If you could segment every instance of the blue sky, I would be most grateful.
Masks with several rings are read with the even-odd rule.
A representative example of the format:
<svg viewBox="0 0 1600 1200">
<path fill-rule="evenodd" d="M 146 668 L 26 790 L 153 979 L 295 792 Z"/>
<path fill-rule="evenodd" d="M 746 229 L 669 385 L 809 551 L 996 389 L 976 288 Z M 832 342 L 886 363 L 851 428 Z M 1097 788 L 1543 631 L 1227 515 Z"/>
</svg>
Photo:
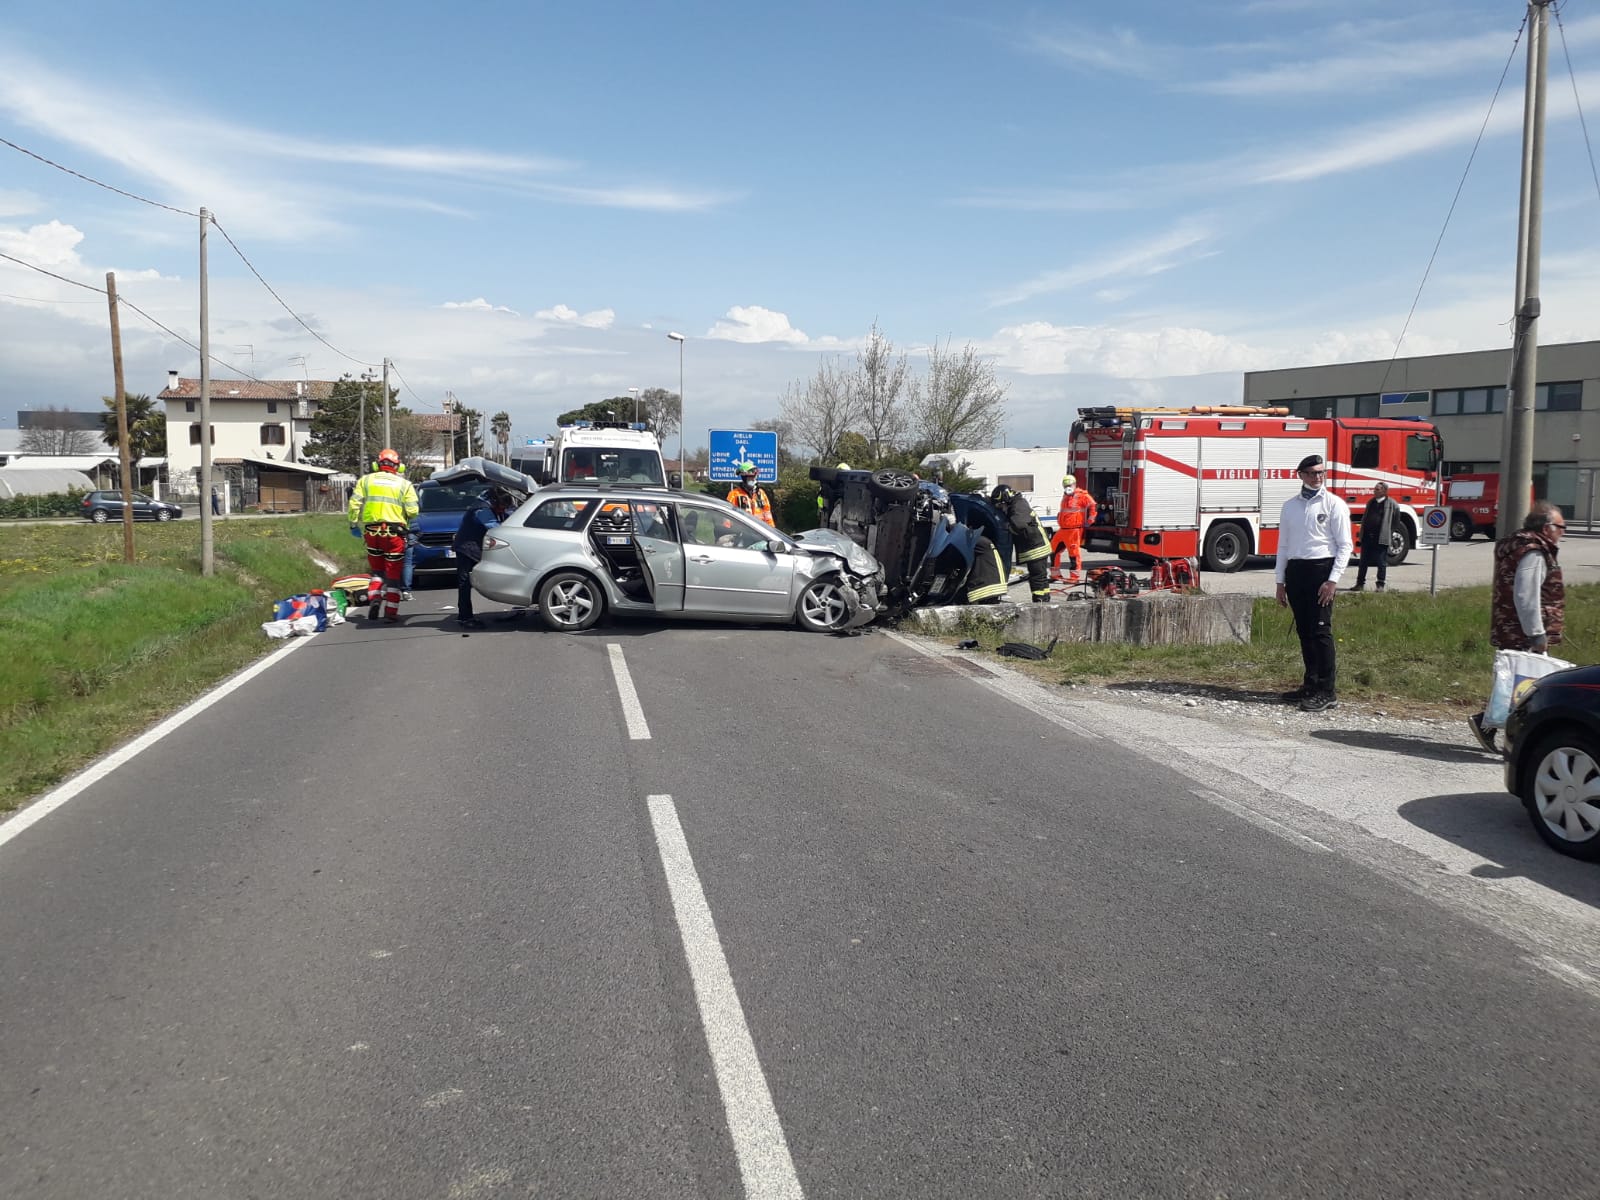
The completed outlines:
<svg viewBox="0 0 1600 1200">
<path fill-rule="evenodd" d="M 821 356 L 852 356 L 874 323 L 918 366 L 933 338 L 977 346 L 1007 382 L 1010 444 L 1059 444 L 1080 404 L 1226 402 L 1239 397 L 1242 370 L 1390 355 L 1524 15 L 1512 0 L 1403 5 L 1355 0 L 1156 0 L 1142 5 L 909 3 L 765 5 L 278 3 L 265 10 L 175 2 L 155 7 L 64 2 L 0 12 L 0 136 L 98 180 L 183 210 L 207 206 L 279 294 L 347 359 L 301 330 L 217 236 L 210 239 L 212 352 L 258 377 L 332 377 L 393 357 L 413 408 L 434 410 L 447 389 L 483 412 L 510 411 L 517 436 L 547 433 L 556 412 L 636 386 L 677 388 L 679 356 L 666 331 L 683 331 L 688 437 L 774 415 L 785 388 L 812 375 Z M 114 268 L 123 296 L 197 341 L 196 221 L 101 190 L 0 145 L 0 252 L 97 287 Z M 1511 303 L 1523 65 L 1519 48 L 1404 345 L 1406 354 L 1504 346 Z M 90 404 L 111 388 L 104 301 L 0 259 L 0 367 L 9 409 Z M 1542 338 L 1549 342 L 1597 337 L 1600 206 L 1558 31 L 1552 22 Z M 123 321 L 129 388 L 156 392 L 169 368 L 196 375 L 196 353 L 135 319 Z M 1584 111 L 1600 137 L 1600 10 L 1570 0 L 1561 14 Z"/>
</svg>

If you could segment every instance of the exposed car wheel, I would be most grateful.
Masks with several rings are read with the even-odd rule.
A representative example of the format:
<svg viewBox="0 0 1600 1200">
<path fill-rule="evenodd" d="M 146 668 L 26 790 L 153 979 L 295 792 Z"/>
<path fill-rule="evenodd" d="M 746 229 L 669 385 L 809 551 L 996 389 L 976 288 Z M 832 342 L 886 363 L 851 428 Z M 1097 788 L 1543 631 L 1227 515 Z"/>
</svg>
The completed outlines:
<svg viewBox="0 0 1600 1200">
<path fill-rule="evenodd" d="M 1412 542 L 1412 534 L 1409 524 L 1402 522 L 1394 527 L 1391 532 L 1389 551 L 1387 557 L 1387 565 L 1391 567 L 1400 565 L 1407 558 Z"/>
<path fill-rule="evenodd" d="M 1249 556 L 1250 544 L 1248 536 L 1243 528 L 1229 521 L 1212 525 L 1206 536 L 1203 552 L 1205 570 L 1226 573 L 1236 572 L 1242 567 Z"/>
<path fill-rule="evenodd" d="M 162 509 L 157 511 L 155 519 L 159 522 L 166 522 L 172 520 L 172 515 L 170 511 Z"/>
<path fill-rule="evenodd" d="M 1541 738 L 1526 759 L 1521 788 L 1522 797 L 1537 834 L 1556 851 L 1587 861 L 1600 861 L 1600 744 L 1589 734 L 1577 729 L 1557 730 Z"/>
<path fill-rule="evenodd" d="M 831 484 L 836 482 L 839 474 L 838 468 L 812 466 L 809 470 L 809 477 L 815 482 Z"/>
<path fill-rule="evenodd" d="M 801 593 L 796 611 L 796 619 L 803 629 L 813 632 L 831 632 L 845 628 L 852 610 L 846 599 L 841 579 L 835 574 L 810 582 Z"/>
<path fill-rule="evenodd" d="M 91 511 L 90 517 L 91 521 L 98 524 L 102 524 L 108 521 L 109 515 L 107 511 L 101 508 L 97 508 Z"/>
<path fill-rule="evenodd" d="M 548 578 L 541 586 L 537 600 L 542 619 L 550 629 L 560 632 L 578 632 L 591 628 L 604 612 L 604 597 L 599 585 L 589 577 L 577 571 L 560 571 Z"/>
<path fill-rule="evenodd" d="M 913 497 L 918 489 L 917 480 L 909 471 L 893 468 L 885 468 L 874 471 L 869 478 L 867 486 L 872 493 L 884 499 L 903 500 Z"/>
<path fill-rule="evenodd" d="M 1473 525 L 1467 514 L 1457 513 L 1452 515 L 1450 526 L 1450 536 L 1453 541 L 1469 541 L 1473 534 Z"/>
</svg>

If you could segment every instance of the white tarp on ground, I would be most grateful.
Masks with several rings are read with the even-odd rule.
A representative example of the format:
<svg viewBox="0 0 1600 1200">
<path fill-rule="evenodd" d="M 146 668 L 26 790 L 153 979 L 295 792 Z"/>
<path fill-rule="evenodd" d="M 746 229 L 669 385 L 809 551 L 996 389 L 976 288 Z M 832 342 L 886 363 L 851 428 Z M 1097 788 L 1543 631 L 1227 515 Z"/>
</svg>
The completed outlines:
<svg viewBox="0 0 1600 1200">
<path fill-rule="evenodd" d="M 37 468 L 16 466 L 12 467 L 0 467 L 0 501 L 20 496 L 64 494 L 72 490 L 89 491 L 94 489 L 94 482 L 80 471 L 61 468 Z"/>
</svg>

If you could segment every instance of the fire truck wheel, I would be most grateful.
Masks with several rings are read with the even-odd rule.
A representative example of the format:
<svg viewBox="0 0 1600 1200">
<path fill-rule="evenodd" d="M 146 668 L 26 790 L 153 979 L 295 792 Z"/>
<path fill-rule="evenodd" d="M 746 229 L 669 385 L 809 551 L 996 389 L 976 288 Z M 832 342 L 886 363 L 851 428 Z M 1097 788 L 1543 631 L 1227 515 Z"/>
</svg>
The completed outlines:
<svg viewBox="0 0 1600 1200">
<path fill-rule="evenodd" d="M 1236 572 L 1243 566 L 1250 553 L 1250 542 L 1248 533 L 1237 524 L 1222 522 L 1213 525 L 1207 533 L 1203 552 L 1205 570 L 1225 573 Z"/>
<path fill-rule="evenodd" d="M 1451 518 L 1450 531 L 1451 539 L 1457 541 L 1469 541 L 1473 534 L 1473 527 L 1470 517 L 1463 513 L 1454 513 Z"/>
<path fill-rule="evenodd" d="M 1404 562 L 1408 555 L 1412 542 L 1412 534 L 1409 524 L 1401 521 L 1392 531 L 1389 551 L 1387 559 L 1387 566 L 1397 566 Z"/>
</svg>

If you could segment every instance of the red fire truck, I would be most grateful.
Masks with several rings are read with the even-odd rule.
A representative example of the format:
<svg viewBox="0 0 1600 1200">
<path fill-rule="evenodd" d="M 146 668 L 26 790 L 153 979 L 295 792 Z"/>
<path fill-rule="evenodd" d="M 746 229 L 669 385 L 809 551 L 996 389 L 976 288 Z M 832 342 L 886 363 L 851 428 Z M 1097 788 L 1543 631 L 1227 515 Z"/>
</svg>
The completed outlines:
<svg viewBox="0 0 1600 1200">
<path fill-rule="evenodd" d="M 1438 432 L 1430 423 L 1409 419 L 1311 418 L 1293 416 L 1284 408 L 1208 407 L 1186 408 L 1081 408 L 1070 437 L 1072 471 L 1100 504 L 1098 522 L 1087 532 L 1089 545 L 1138 558 L 1200 558 L 1206 570 L 1236 572 L 1250 556 L 1276 554 L 1281 504 L 1300 487 L 1295 466 L 1308 454 L 1319 453 L 1328 461 L 1327 486 L 1350 505 L 1355 528 L 1377 481 L 1385 482 L 1398 509 L 1390 547 L 1389 564 L 1401 563 L 1415 544 L 1420 508 L 1435 502 L 1442 449 Z"/>
</svg>

